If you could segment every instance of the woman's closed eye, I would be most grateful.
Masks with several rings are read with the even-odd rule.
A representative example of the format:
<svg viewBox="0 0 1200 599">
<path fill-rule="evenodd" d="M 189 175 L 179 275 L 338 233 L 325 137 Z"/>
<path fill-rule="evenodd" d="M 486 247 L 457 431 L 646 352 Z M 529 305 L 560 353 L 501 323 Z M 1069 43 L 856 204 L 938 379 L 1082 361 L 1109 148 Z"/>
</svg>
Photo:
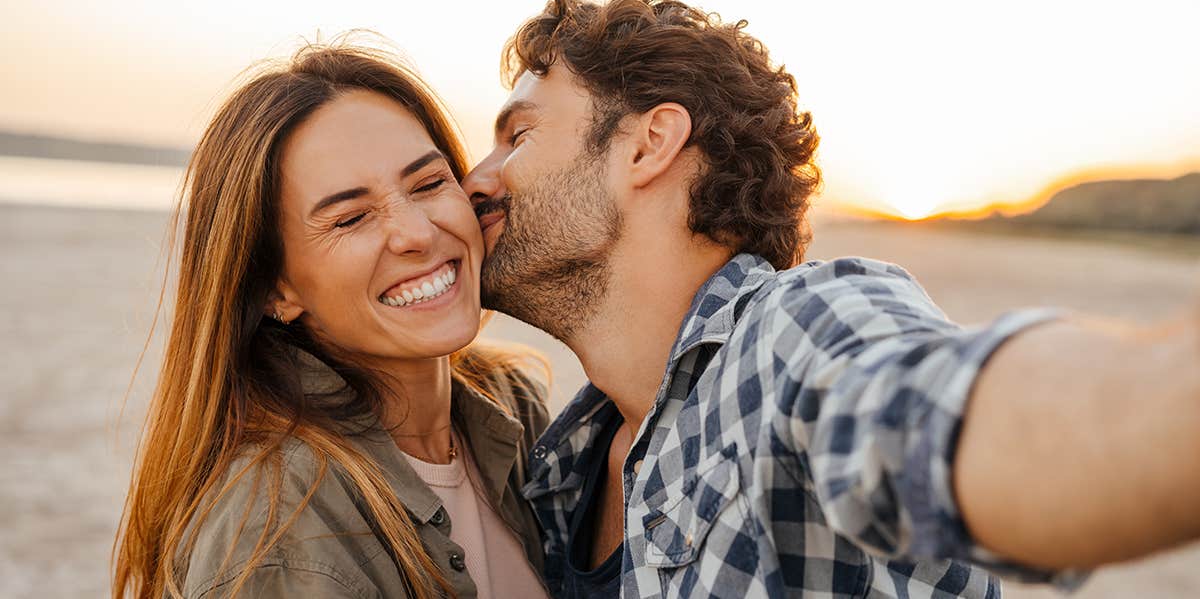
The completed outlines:
<svg viewBox="0 0 1200 599">
<path fill-rule="evenodd" d="M 370 211 L 363 211 L 350 216 L 338 219 L 334 224 L 334 228 L 348 228 L 354 226 L 365 218 Z M 434 191 L 442 187 L 448 180 L 445 176 L 441 176 L 436 179 L 418 187 L 411 192 L 414 194 L 420 194 Z"/>
<path fill-rule="evenodd" d="M 362 220 L 366 216 L 366 212 L 362 212 L 354 216 L 337 221 L 334 226 L 338 228 L 344 228 L 352 226 Z"/>
<path fill-rule="evenodd" d="M 419 187 L 414 190 L 414 193 L 422 193 L 432 191 L 437 189 L 443 185 L 447 180 L 444 178 L 439 178 L 439 179 Z"/>
</svg>

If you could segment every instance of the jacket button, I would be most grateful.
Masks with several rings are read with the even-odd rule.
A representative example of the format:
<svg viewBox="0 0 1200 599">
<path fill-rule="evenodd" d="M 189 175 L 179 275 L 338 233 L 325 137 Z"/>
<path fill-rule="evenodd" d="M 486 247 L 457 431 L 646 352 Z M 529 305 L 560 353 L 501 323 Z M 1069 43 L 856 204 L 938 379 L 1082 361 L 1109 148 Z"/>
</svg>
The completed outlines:
<svg viewBox="0 0 1200 599">
<path fill-rule="evenodd" d="M 455 571 L 462 572 L 465 568 L 465 562 L 463 556 L 457 553 L 451 553 L 449 561 L 450 565 Z"/>
<path fill-rule="evenodd" d="M 435 514 L 431 517 L 430 522 L 436 526 L 442 525 L 446 520 L 446 515 L 445 511 L 443 507 L 439 507 Z"/>
<path fill-rule="evenodd" d="M 542 445 L 538 445 L 533 450 L 532 454 L 535 459 L 543 459 L 547 455 L 547 451 L 546 447 Z"/>
</svg>

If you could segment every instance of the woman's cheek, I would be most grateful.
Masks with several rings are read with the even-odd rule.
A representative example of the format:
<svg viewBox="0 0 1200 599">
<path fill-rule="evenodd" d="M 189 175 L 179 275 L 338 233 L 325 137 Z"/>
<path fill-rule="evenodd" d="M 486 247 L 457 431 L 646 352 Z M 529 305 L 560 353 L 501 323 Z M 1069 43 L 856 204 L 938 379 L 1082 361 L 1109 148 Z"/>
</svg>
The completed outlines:
<svg viewBox="0 0 1200 599">
<path fill-rule="evenodd" d="M 443 206 L 439 219 L 439 225 L 454 236 L 466 243 L 474 254 L 482 249 L 482 234 L 478 220 L 471 205 L 464 195 L 461 201 L 452 201 Z"/>
</svg>

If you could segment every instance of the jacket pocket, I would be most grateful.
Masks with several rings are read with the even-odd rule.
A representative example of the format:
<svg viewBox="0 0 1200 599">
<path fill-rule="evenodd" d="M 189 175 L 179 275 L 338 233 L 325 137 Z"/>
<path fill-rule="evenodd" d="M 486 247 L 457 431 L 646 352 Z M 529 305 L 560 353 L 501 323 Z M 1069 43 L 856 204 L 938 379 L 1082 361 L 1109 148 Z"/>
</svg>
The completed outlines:
<svg viewBox="0 0 1200 599">
<path fill-rule="evenodd" d="M 736 445 L 730 445 L 718 453 L 706 458 L 684 484 L 679 496 L 663 503 L 661 507 L 652 510 L 642 519 L 648 540 L 646 562 L 649 566 L 661 568 L 675 568 L 694 562 L 718 518 L 735 500 L 740 489 Z"/>
</svg>

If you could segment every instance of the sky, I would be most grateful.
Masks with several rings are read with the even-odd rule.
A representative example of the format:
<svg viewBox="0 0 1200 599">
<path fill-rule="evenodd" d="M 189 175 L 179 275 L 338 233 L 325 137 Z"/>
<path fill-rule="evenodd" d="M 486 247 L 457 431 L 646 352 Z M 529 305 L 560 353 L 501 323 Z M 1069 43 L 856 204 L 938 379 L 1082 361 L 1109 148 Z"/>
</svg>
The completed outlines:
<svg viewBox="0 0 1200 599">
<path fill-rule="evenodd" d="M 1175 176 L 1200 168 L 1200 34 L 1200 4 L 1191 0 L 946 2 L 696 0 L 695 4 L 731 20 L 742 19 L 798 81 L 801 105 L 812 112 L 823 141 L 818 158 L 827 180 L 818 204 L 918 218 L 939 212 L 1027 202 L 1069 182 L 1098 177 Z M 258 60 L 289 55 L 303 40 L 327 39 L 347 29 L 368 28 L 387 36 L 449 104 L 476 160 L 489 152 L 491 121 L 506 95 L 499 76 L 499 52 L 508 35 L 544 5 L 541 1 L 365 2 L 213 0 L 201 3 L 135 1 L 61 2 L 8 2 L 0 10 L 0 79 L 0 129 L 183 146 L 193 143 L 220 101 L 232 90 L 240 73 Z"/>
</svg>

